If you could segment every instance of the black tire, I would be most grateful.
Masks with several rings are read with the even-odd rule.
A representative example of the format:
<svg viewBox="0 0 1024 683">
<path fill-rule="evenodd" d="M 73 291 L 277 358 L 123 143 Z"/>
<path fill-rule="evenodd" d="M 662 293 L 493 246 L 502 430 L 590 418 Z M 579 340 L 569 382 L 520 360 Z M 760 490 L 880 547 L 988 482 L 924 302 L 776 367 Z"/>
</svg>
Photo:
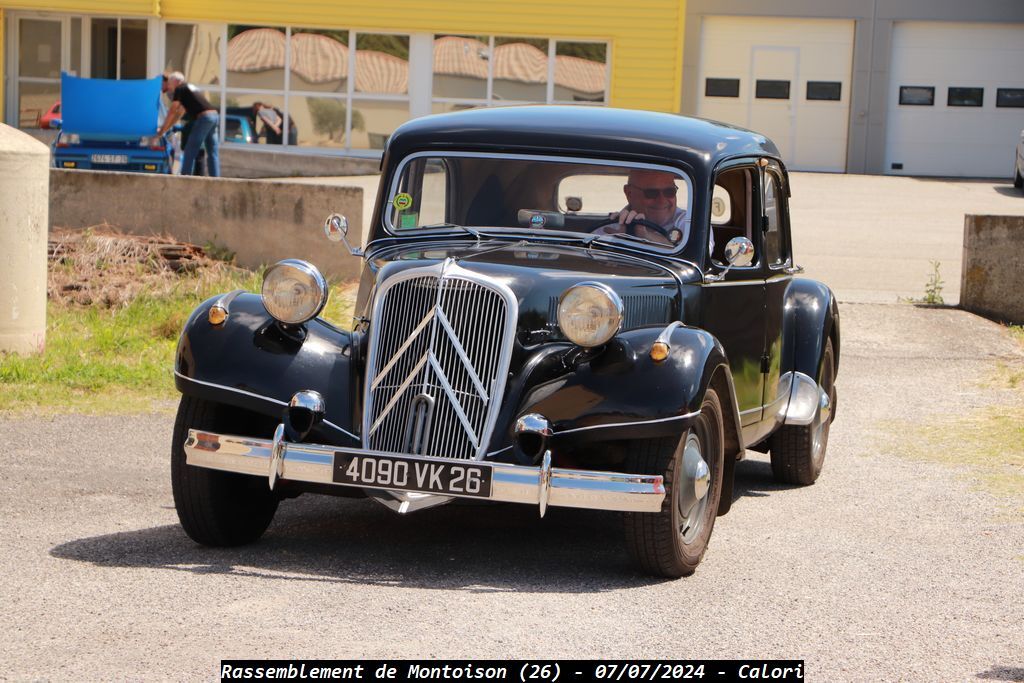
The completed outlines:
<svg viewBox="0 0 1024 683">
<path fill-rule="evenodd" d="M 1014 187 L 1020 189 L 1024 188 L 1024 178 L 1019 171 L 1015 171 Z"/>
<path fill-rule="evenodd" d="M 634 560 L 643 572 L 657 576 L 675 578 L 692 574 L 704 556 L 714 525 L 721 495 L 724 466 L 724 446 L 722 408 L 716 392 L 710 387 L 705 394 L 700 413 L 691 429 L 681 438 L 674 437 L 646 440 L 635 444 L 627 458 L 628 471 L 645 474 L 661 474 L 664 478 L 666 496 L 658 513 L 623 513 L 627 546 Z M 696 519 L 691 526 L 685 526 L 686 518 L 681 510 L 687 479 L 683 468 L 684 451 L 691 436 L 696 438 L 702 456 L 710 472 L 710 480 L 705 497 L 698 502 L 699 509 L 692 513 Z"/>
<path fill-rule="evenodd" d="M 798 485 L 809 485 L 814 483 L 821 473 L 827 448 L 830 426 L 835 414 L 832 409 L 836 401 L 834 355 L 831 339 L 827 340 L 818 379 L 819 385 L 824 388 L 829 398 L 829 412 L 821 424 L 817 420 L 808 425 L 787 425 L 782 427 L 773 434 L 770 440 L 771 465 L 774 478 L 779 482 Z"/>
<path fill-rule="evenodd" d="M 188 396 L 182 396 L 174 427 L 171 468 L 173 497 L 180 522 L 187 535 L 198 543 L 210 546 L 236 546 L 254 541 L 262 535 L 272 520 L 279 502 L 277 495 L 271 491 L 265 478 L 219 471 L 188 465 L 183 447 L 190 428 L 202 429 L 220 433 L 249 434 L 253 432 L 252 416 L 234 408 Z"/>
</svg>

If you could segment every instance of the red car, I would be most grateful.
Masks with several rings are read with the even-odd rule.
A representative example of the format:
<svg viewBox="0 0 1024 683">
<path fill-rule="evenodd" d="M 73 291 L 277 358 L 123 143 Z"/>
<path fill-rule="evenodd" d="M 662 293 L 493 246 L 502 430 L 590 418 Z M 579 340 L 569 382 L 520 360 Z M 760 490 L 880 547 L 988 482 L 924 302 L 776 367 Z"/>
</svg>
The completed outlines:
<svg viewBox="0 0 1024 683">
<path fill-rule="evenodd" d="M 49 110 L 38 118 L 38 127 L 44 129 L 50 129 L 52 120 L 60 118 L 61 106 L 59 99 Z"/>
</svg>

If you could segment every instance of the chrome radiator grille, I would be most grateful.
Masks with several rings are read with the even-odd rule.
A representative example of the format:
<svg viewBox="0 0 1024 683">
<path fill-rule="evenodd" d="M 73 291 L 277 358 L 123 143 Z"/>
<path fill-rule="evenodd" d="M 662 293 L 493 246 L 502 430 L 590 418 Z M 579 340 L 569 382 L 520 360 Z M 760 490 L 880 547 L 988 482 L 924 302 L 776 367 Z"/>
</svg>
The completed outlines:
<svg viewBox="0 0 1024 683">
<path fill-rule="evenodd" d="M 375 303 L 368 362 L 367 397 L 363 429 L 364 447 L 372 450 L 477 460 L 484 455 L 499 407 L 512 346 L 517 306 L 514 296 L 501 286 L 446 262 L 438 266 L 403 274 L 384 284 Z"/>
</svg>

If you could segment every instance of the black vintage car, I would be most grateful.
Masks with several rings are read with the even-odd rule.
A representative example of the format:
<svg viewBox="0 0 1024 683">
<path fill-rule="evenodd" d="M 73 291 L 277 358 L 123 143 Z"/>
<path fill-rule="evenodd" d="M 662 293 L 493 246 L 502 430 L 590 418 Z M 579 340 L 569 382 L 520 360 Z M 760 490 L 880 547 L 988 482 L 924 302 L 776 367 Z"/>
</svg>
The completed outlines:
<svg viewBox="0 0 1024 683">
<path fill-rule="evenodd" d="M 174 500 L 185 532 L 201 544 L 230 545 L 254 541 L 266 530 L 281 499 L 305 492 L 368 496 L 402 514 L 463 498 L 537 505 L 540 514 L 556 506 L 622 511 L 626 544 L 644 572 L 673 577 L 692 573 L 703 557 L 715 521 L 732 503 L 735 464 L 748 449 L 770 452 L 773 473 L 780 481 L 809 485 L 820 475 L 834 409 L 840 345 L 838 306 L 829 288 L 798 276 L 791 254 L 788 176 L 774 144 L 759 134 L 703 120 L 655 113 L 584 107 L 516 107 L 463 112 L 412 120 L 392 134 L 384 154 L 380 187 L 365 251 L 348 246 L 345 217 L 328 217 L 326 236 L 365 258 L 353 332 L 319 319 L 328 292 L 323 276 L 309 263 L 287 259 L 267 269 L 261 296 L 236 291 L 204 302 L 192 313 L 179 342 L 175 374 L 182 396 L 172 451 Z"/>
</svg>

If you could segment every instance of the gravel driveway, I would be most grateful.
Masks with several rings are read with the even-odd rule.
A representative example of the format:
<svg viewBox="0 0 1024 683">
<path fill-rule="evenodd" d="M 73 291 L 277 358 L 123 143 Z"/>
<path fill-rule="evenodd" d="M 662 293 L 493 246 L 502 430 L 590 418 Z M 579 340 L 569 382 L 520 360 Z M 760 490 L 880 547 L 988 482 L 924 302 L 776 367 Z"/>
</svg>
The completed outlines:
<svg viewBox="0 0 1024 683">
<path fill-rule="evenodd" d="M 894 456 L 914 423 L 1017 397 L 978 385 L 999 362 L 1022 363 L 1020 351 L 1002 328 L 960 311 L 852 303 L 843 308 L 844 340 L 839 378 L 840 402 L 825 472 L 817 484 L 804 490 L 775 485 L 766 458 L 756 454 L 738 467 L 737 499 L 732 512 L 718 520 L 709 553 L 694 577 L 661 582 L 634 574 L 623 550 L 615 514 L 553 509 L 542 523 L 532 508 L 449 506 L 401 519 L 373 502 L 311 497 L 286 502 L 262 543 L 241 549 L 213 550 L 194 546 L 177 527 L 169 485 L 168 451 L 171 415 L 3 420 L 0 424 L 0 548 L 4 679 L 210 679 L 221 657 L 542 657 L 805 658 L 808 680 L 1019 680 L 1024 677 L 1024 523 L 1007 512 L 1010 502 L 979 491 L 969 472 Z"/>
</svg>

